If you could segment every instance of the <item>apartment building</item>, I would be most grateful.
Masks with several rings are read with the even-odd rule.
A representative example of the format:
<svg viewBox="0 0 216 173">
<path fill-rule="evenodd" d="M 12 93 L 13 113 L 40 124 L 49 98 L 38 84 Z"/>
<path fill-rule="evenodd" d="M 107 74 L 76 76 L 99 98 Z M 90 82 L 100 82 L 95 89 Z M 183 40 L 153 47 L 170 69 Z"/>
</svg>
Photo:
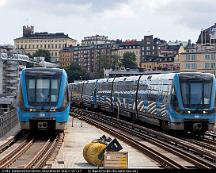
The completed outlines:
<svg viewBox="0 0 216 173">
<path fill-rule="evenodd" d="M 98 35 L 94 35 L 96 36 L 91 36 L 83 37 L 85 38 L 81 41 L 81 45 L 84 46 L 94 45 L 105 44 L 109 44 L 113 42 L 113 41 L 108 39 L 108 36 Z"/>
<path fill-rule="evenodd" d="M 175 58 L 174 56 L 170 57 L 151 56 L 147 56 L 144 60 L 145 61 L 141 63 L 141 68 L 145 70 L 146 71 L 159 71 L 157 70 L 171 71 L 176 70 L 176 67 L 174 65 L 174 58 Z"/>
<path fill-rule="evenodd" d="M 153 35 L 148 35 L 150 36 L 144 36 L 144 39 L 142 40 L 141 51 L 141 58 L 144 59 L 146 55 L 149 56 L 157 56 L 161 55 L 161 51 L 164 50 L 167 44 L 165 40 L 162 40 L 158 38 L 153 38 Z"/>
<path fill-rule="evenodd" d="M 76 40 L 69 37 L 68 34 L 60 33 L 37 32 L 34 33 L 34 27 L 32 26 L 23 26 L 23 36 L 18 38 L 14 39 L 15 48 L 25 50 L 25 52 L 30 54 L 33 55 L 38 49 L 42 49 L 47 50 L 49 51 L 52 58 L 51 59 L 52 62 L 58 62 L 59 60 L 59 51 L 65 47 L 74 46 L 76 45 Z"/>
<path fill-rule="evenodd" d="M 117 47 L 116 54 L 120 56 L 122 59 L 124 54 L 124 53 L 129 52 L 130 52 L 134 53 L 136 57 L 136 61 L 137 67 L 138 67 L 142 66 L 140 65 L 141 61 L 141 42 L 136 40 L 128 40 L 121 42 L 117 43 Z"/>
<path fill-rule="evenodd" d="M 216 50 L 207 51 L 203 50 L 199 50 L 195 52 L 189 52 L 181 53 L 179 56 L 180 71 L 195 71 L 211 73 L 215 75 L 216 75 Z"/>
<path fill-rule="evenodd" d="M 197 45 L 216 45 L 216 22 L 215 24 L 206 29 L 205 29 L 201 31 L 197 41 Z"/>
<path fill-rule="evenodd" d="M 114 45 L 112 44 L 100 44 L 98 45 L 88 45 L 90 46 L 85 45 L 81 45 L 70 47 L 63 48 L 60 52 L 60 56 L 59 63 L 60 61 L 60 66 L 64 68 L 65 67 L 69 66 L 72 62 L 77 62 L 81 67 L 89 72 L 93 72 L 99 70 L 100 68 L 100 58 L 101 56 L 105 56 L 109 57 L 112 55 L 112 51 L 114 47 Z M 111 59 L 108 59 L 107 63 L 111 63 Z"/>
</svg>

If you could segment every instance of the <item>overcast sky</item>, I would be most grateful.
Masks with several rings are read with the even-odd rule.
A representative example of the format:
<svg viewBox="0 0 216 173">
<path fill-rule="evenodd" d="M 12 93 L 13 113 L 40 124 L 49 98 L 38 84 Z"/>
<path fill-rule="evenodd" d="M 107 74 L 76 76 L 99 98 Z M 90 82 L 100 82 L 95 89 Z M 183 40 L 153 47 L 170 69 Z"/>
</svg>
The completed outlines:
<svg viewBox="0 0 216 173">
<path fill-rule="evenodd" d="M 190 39 L 195 43 L 202 28 L 204 29 L 213 25 L 216 21 L 216 0 L 133 0 L 0 0 L 0 44 L 13 44 L 13 39 L 22 36 L 22 25 L 33 25 L 35 29 L 35 32 L 63 32 L 73 38 L 80 42 L 84 36 L 90 36 L 98 34 L 107 36 L 111 39 L 135 39 L 139 40 L 143 39 L 144 35 L 152 35 L 168 41 L 182 40 L 182 41 Z"/>
</svg>

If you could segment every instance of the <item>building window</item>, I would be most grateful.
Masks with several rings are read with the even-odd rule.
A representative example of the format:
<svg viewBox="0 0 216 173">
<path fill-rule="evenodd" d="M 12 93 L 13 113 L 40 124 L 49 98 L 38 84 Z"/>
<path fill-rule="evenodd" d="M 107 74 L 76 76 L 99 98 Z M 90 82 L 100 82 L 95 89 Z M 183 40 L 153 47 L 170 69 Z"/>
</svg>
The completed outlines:
<svg viewBox="0 0 216 173">
<path fill-rule="evenodd" d="M 205 63 L 205 68 L 208 69 L 210 68 L 210 63 Z"/>
<path fill-rule="evenodd" d="M 211 60 L 215 60 L 215 54 L 211 54 Z"/>
<path fill-rule="evenodd" d="M 185 68 L 188 69 L 190 69 L 190 64 L 185 64 Z"/>
<path fill-rule="evenodd" d="M 196 69 L 197 68 L 197 64 L 196 63 L 192 63 L 191 66 L 192 69 Z"/>
<path fill-rule="evenodd" d="M 194 61 L 196 61 L 196 55 L 194 54 L 191 55 L 191 60 Z"/>
<path fill-rule="evenodd" d="M 215 63 L 211 63 L 211 68 L 213 68 L 213 70 L 216 66 L 216 64 Z"/>
<path fill-rule="evenodd" d="M 186 54 L 185 59 L 185 61 L 190 61 L 190 54 Z"/>
<path fill-rule="evenodd" d="M 210 60 L 210 55 L 209 54 L 205 54 L 205 60 Z"/>
</svg>

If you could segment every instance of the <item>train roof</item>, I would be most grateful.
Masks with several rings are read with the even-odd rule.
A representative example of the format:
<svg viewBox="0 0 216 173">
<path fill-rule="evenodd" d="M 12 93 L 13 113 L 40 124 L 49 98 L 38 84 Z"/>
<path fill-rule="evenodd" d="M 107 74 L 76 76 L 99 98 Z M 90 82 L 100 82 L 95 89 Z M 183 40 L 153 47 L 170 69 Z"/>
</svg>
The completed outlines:
<svg viewBox="0 0 216 173">
<path fill-rule="evenodd" d="M 36 67 L 34 68 L 29 68 L 23 69 L 22 73 L 23 72 L 25 72 L 25 74 L 33 76 L 40 75 L 60 75 L 64 72 L 66 71 L 64 69 L 56 68 L 48 68 L 40 67 Z"/>
<path fill-rule="evenodd" d="M 149 79 L 154 80 L 171 80 L 173 79 L 175 75 L 186 76 L 199 76 L 205 78 L 207 78 L 214 75 L 209 73 L 195 72 L 181 72 L 175 73 L 177 72 L 171 72 L 173 73 L 155 74 L 148 74 L 133 76 L 128 76 L 113 78 L 105 78 L 92 80 L 84 81 L 80 82 L 83 83 L 93 83 L 97 81 L 100 83 L 103 82 L 112 82 L 114 79 L 114 82 L 123 81 L 134 81 L 138 80 L 141 75 L 141 80 Z"/>
<path fill-rule="evenodd" d="M 35 67 L 33 68 L 27 68 L 23 69 L 24 71 L 28 72 L 32 72 L 36 71 L 34 72 L 41 71 L 53 71 L 55 72 L 59 71 L 63 71 L 65 69 L 55 68 L 49 68 L 39 67 Z"/>
</svg>

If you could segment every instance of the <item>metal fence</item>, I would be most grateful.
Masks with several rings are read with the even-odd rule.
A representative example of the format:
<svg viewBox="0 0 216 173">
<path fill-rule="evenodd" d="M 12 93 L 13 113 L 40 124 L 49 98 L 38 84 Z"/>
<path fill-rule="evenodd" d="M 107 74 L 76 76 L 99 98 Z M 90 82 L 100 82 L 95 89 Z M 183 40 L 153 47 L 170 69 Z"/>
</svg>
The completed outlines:
<svg viewBox="0 0 216 173">
<path fill-rule="evenodd" d="M 2 137 L 4 135 L 14 127 L 17 125 L 18 121 L 16 114 L 16 109 L 11 110 L 10 112 L 6 113 L 0 115 L 0 137 Z"/>
</svg>

